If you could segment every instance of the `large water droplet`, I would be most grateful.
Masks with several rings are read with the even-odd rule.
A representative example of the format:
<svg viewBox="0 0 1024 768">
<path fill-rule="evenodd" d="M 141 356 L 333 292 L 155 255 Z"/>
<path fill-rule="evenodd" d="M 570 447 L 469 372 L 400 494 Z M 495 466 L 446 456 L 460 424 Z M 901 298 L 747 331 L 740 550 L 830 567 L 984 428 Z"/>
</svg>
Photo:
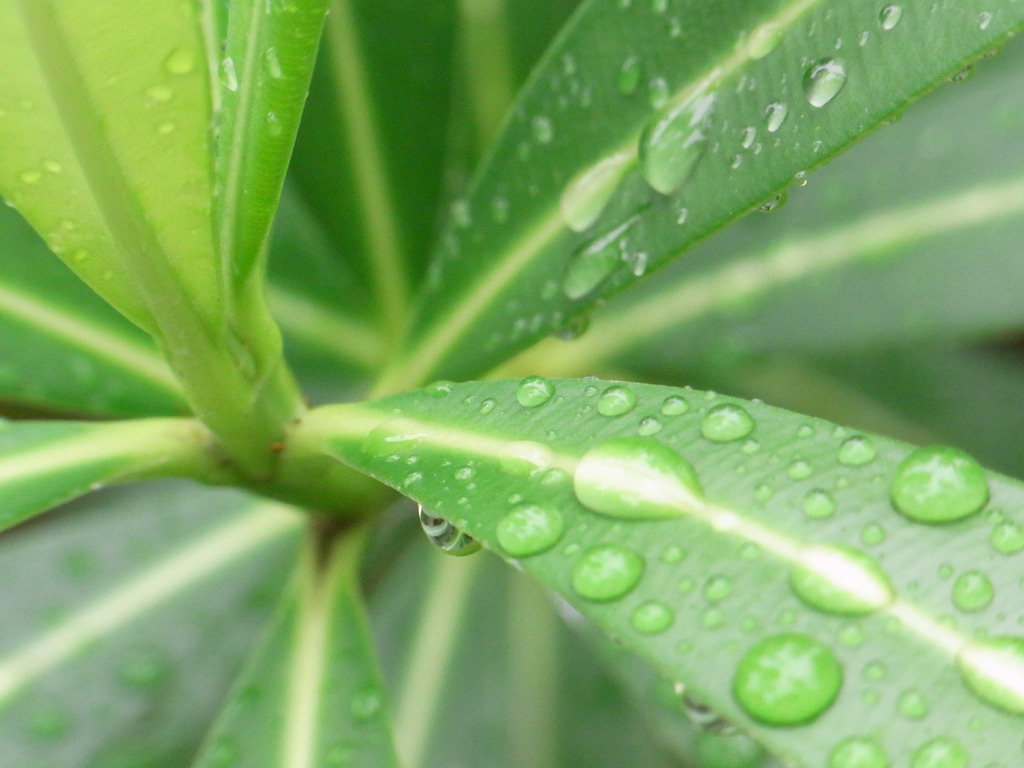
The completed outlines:
<svg viewBox="0 0 1024 768">
<path fill-rule="evenodd" d="M 593 511 L 613 517 L 629 519 L 651 519 L 677 517 L 702 507 L 702 490 L 695 471 L 688 461 L 673 449 L 651 438 L 628 437 L 610 440 L 590 450 L 581 458 L 574 475 L 574 489 L 580 502 Z"/>
<path fill-rule="evenodd" d="M 604 235 L 597 238 L 584 246 L 573 256 L 568 265 L 562 283 L 563 292 L 568 299 L 573 300 L 587 296 L 600 286 L 623 262 L 619 240 L 627 231 L 639 221 L 639 217 L 634 216 Z"/>
<path fill-rule="evenodd" d="M 678 396 L 669 396 L 663 402 L 661 409 L 662 414 L 669 416 L 674 416 L 686 413 L 690 407 L 688 402 L 685 398 Z"/>
<path fill-rule="evenodd" d="M 926 447 L 915 450 L 898 465 L 891 483 L 890 495 L 895 508 L 911 519 L 922 522 L 939 523 L 962 519 L 980 510 L 988 499 L 989 491 L 985 473 L 973 458 L 959 450 L 947 447 Z"/>
<path fill-rule="evenodd" d="M 750 717 L 765 724 L 777 726 L 792 726 L 809 722 L 820 716 L 835 701 L 843 682 L 843 670 L 832 651 L 824 644 L 806 635 L 795 633 L 784 633 L 767 637 L 752 647 L 739 662 L 733 683 L 733 692 L 737 701 Z"/>
<path fill-rule="evenodd" d="M 959 610 L 967 612 L 973 612 L 981 610 L 988 606 L 994 598 L 994 587 L 989 577 L 981 571 L 973 570 L 961 573 L 954 582 L 952 588 L 952 601 Z"/>
<path fill-rule="evenodd" d="M 532 408 L 543 405 L 551 399 L 555 391 L 553 384 L 545 378 L 538 376 L 524 378 L 520 383 L 516 393 L 516 400 L 524 407 Z"/>
<path fill-rule="evenodd" d="M 538 554 L 555 546 L 564 533 L 564 522 L 560 513 L 554 508 L 532 504 L 521 504 L 510 511 L 498 524 L 496 534 L 499 545 L 512 557 L 522 558 Z"/>
<path fill-rule="evenodd" d="M 968 755 L 962 746 L 951 738 L 939 736 L 923 744 L 914 751 L 910 768 L 967 768 L 968 762 Z"/>
<path fill-rule="evenodd" d="M 902 9 L 899 5 L 894 4 L 883 7 L 879 15 L 879 22 L 883 30 L 887 31 L 896 27 L 900 21 L 903 13 Z"/>
<path fill-rule="evenodd" d="M 804 76 L 804 84 L 805 96 L 811 105 L 818 108 L 823 107 L 831 101 L 845 85 L 847 78 L 845 67 L 838 60 L 829 58 L 821 60 L 809 67 Z"/>
<path fill-rule="evenodd" d="M 1024 639 L 1013 637 L 995 637 L 982 642 L 970 643 L 958 654 L 957 663 L 966 685 L 980 698 L 990 705 L 1018 715 L 1024 714 Z"/>
<path fill-rule="evenodd" d="M 844 615 L 860 615 L 878 610 L 889 604 L 895 596 L 889 578 L 873 559 L 856 549 L 840 545 L 814 545 L 803 550 L 791 573 L 790 582 L 794 591 L 800 598 L 813 607 L 826 612 Z"/>
<path fill-rule="evenodd" d="M 637 606 L 633 611 L 630 618 L 631 624 L 636 631 L 642 634 L 652 635 L 666 631 L 673 623 L 675 619 L 675 614 L 672 608 L 664 602 L 659 600 L 649 600 Z"/>
<path fill-rule="evenodd" d="M 622 152 L 603 159 L 574 176 L 565 187 L 560 198 L 560 210 L 563 218 L 570 229 L 579 232 L 586 230 L 599 218 L 634 158 L 632 152 Z"/>
<path fill-rule="evenodd" d="M 609 417 L 616 417 L 629 412 L 637 405 L 637 399 L 635 393 L 628 387 L 620 385 L 614 385 L 604 391 L 598 401 L 597 408 L 599 414 Z"/>
<path fill-rule="evenodd" d="M 475 553 L 481 548 L 481 544 L 470 536 L 462 532 L 451 523 L 443 518 L 436 516 L 420 504 L 418 511 L 418 516 L 423 530 L 431 544 L 448 554 L 456 556 L 463 556 Z"/>
<path fill-rule="evenodd" d="M 890 763 L 883 747 L 874 739 L 863 737 L 850 737 L 837 744 L 830 754 L 827 768 L 889 768 Z"/>
<path fill-rule="evenodd" d="M 612 544 L 595 546 L 583 553 L 574 564 L 572 572 L 572 582 L 574 590 L 581 596 L 587 599 L 597 601 L 609 601 L 622 597 L 633 589 L 639 582 L 644 570 L 644 558 L 634 550 Z"/>
<path fill-rule="evenodd" d="M 672 107 L 659 116 L 646 127 L 640 139 L 639 156 L 643 176 L 651 187 L 662 194 L 668 195 L 677 192 L 693 172 L 706 146 L 707 132 L 715 101 L 715 93 L 702 93 L 683 103 Z"/>
<path fill-rule="evenodd" d="M 752 432 L 756 423 L 746 410 L 737 405 L 726 403 L 711 408 L 707 413 L 701 423 L 701 433 L 705 438 L 714 442 L 728 442 L 744 438 Z"/>
<path fill-rule="evenodd" d="M 765 121 L 766 129 L 771 133 L 777 132 L 784 122 L 788 113 L 788 109 L 785 103 L 778 102 L 774 102 L 767 105 L 765 109 Z"/>
</svg>

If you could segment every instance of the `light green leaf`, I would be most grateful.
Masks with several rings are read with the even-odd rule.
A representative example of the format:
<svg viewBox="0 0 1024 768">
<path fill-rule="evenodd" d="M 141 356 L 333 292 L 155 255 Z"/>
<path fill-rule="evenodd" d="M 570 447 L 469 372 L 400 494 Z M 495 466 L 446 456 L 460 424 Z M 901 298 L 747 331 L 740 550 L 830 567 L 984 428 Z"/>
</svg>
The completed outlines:
<svg viewBox="0 0 1024 768">
<path fill-rule="evenodd" d="M 899 766 L 939 748 L 929 743 L 940 734 L 980 765 L 999 760 L 1018 738 L 1024 706 L 1019 640 L 983 642 L 982 638 L 1019 637 L 1019 557 L 1024 548 L 1024 489 L 1016 482 L 981 469 L 970 457 L 951 448 L 917 449 L 760 404 L 693 391 L 596 380 L 534 380 L 444 384 L 366 404 L 328 407 L 312 412 L 299 439 L 385 481 L 544 581 L 609 634 L 646 657 L 666 678 L 683 681 L 691 692 L 783 758 L 799 766 L 817 766 L 864 738 Z"/>
<path fill-rule="evenodd" d="M 308 90 L 328 0 L 300 0 L 296 2 L 275 2 L 268 0 L 236 0 L 226 5 L 226 36 L 218 49 L 220 120 L 217 132 L 216 178 L 219 249 L 226 270 L 225 285 L 244 284 L 261 260 Z"/>
<path fill-rule="evenodd" d="M 160 768 L 186 764 L 256 634 L 266 619 L 294 551 L 300 518 L 282 505 L 257 501 L 234 490 L 212 490 L 181 482 L 144 484 L 104 491 L 41 523 L 7 533 L 0 543 L 0 567 L 5 577 L 0 599 L 5 617 L 0 633 L 0 736 L 9 765 L 52 765 L 64 768 Z"/>
<path fill-rule="evenodd" d="M 900 23 L 884 29 L 878 7 L 853 0 L 779 0 L 770 3 L 720 2 L 711 13 L 697 0 L 655 4 L 590 2 L 575 15 L 532 78 L 466 202 L 447 231 L 426 284 L 408 342 L 377 390 L 384 392 L 437 376 L 464 377 L 487 368 L 508 354 L 564 326 L 577 314 L 786 187 L 795 175 L 821 163 L 1009 35 L 1024 22 L 1024 11 L 1014 2 L 912 0 L 901 4 Z M 490 213 L 498 200 L 507 202 L 508 217 L 497 221 Z"/>
<path fill-rule="evenodd" d="M 182 475 L 215 480 L 222 473 L 215 461 L 206 455 L 207 431 L 196 422 L 184 419 L 144 419 L 133 421 L 100 423 L 94 422 L 25 421 L 0 423 L 0 489 L 3 499 L 0 509 L 0 530 L 8 528 L 35 514 L 106 484 L 141 479 Z"/>
<path fill-rule="evenodd" d="M 358 586 L 358 572 L 363 534 L 353 533 L 321 552 L 318 543 L 309 538 L 296 578 L 278 608 L 277 616 L 235 687 L 228 704 L 195 764 L 196 768 L 213 768 L 229 764 L 245 768 L 317 768 L 328 765 L 397 766 L 380 682 Z"/>
<path fill-rule="evenodd" d="M 154 315 L 183 311 L 181 301 L 209 317 L 217 307 L 219 291 L 210 220 L 210 94 L 203 59 L 203 42 L 193 5 L 156 0 L 103 2 L 18 0 L 0 8 L 0 68 L 6 74 L 0 84 L 0 194 L 18 208 L 58 255 L 102 296 L 137 324 L 156 333 Z"/>
<path fill-rule="evenodd" d="M 309 107 L 298 136 L 292 172 L 315 213 L 341 253 L 365 281 L 387 331 L 395 334 L 406 317 L 408 298 L 434 237 L 448 137 L 449 92 L 451 88 L 455 0 L 433 0 L 411 3 L 400 0 L 334 0 L 327 18 L 324 43 L 312 85 Z"/>
<path fill-rule="evenodd" d="M 0 206 L 0 239 L 4 268 L 0 284 L 0 398 L 19 405 L 106 416 L 174 415 L 186 410 L 178 385 L 150 338 L 115 312 L 57 260 L 15 211 Z"/>
</svg>

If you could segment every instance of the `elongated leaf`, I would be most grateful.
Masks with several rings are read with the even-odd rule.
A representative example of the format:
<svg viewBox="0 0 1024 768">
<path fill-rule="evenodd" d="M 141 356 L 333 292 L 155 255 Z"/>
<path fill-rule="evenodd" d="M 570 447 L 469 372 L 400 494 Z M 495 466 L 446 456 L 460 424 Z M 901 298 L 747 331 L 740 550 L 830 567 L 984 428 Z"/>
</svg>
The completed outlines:
<svg viewBox="0 0 1024 768">
<path fill-rule="evenodd" d="M 712 13 L 701 2 L 683 0 L 655 4 L 590 2 L 581 9 L 535 73 L 477 183 L 444 240 L 419 305 L 411 338 L 379 389 L 383 391 L 437 376 L 465 377 L 567 324 L 568 319 L 686 248 L 789 184 L 794 175 L 822 162 L 1020 27 L 1024 14 L 1018 4 L 919 0 L 902 3 L 900 21 L 880 20 L 878 7 L 851 0 L 781 0 L 772 3 L 718 3 Z M 496 200 L 505 200 L 508 217 L 497 221 L 489 214 Z"/>
<path fill-rule="evenodd" d="M 605 311 L 597 310 L 588 333 L 571 346 L 547 341 L 520 364 L 562 374 L 589 373 L 608 359 L 624 365 L 656 358 L 694 366 L 710 358 L 816 351 L 832 355 L 837 349 L 906 344 L 912 339 L 976 338 L 1024 323 L 1019 245 L 1024 229 L 1024 155 L 1019 151 L 1024 115 L 1019 109 L 989 109 L 1023 87 L 1024 41 L 1014 39 L 995 60 L 982 62 L 970 83 L 943 89 L 812 177 L 809 186 L 792 190 L 787 204 L 768 215 L 751 216 L 694 249 L 654 284 L 647 283 Z"/>
<path fill-rule="evenodd" d="M 369 404 L 324 408 L 310 416 L 308 439 L 408 494 L 544 581 L 593 621 L 785 759 L 799 766 L 818 766 L 856 750 L 888 755 L 893 764 L 926 763 L 945 751 L 984 766 L 1019 744 L 1022 704 L 1018 557 L 1024 549 L 1023 490 L 1017 482 L 983 470 L 967 455 L 950 448 L 917 449 L 755 403 L 665 387 L 565 380 L 443 384 Z"/>
<path fill-rule="evenodd" d="M 226 31 L 220 55 L 220 120 L 217 143 L 217 165 L 219 246 L 225 265 L 230 264 L 229 280 L 244 283 L 260 261 L 281 190 L 307 92 L 328 0 L 302 0 L 298 2 L 270 2 L 263 0 L 236 0 L 226 5 Z"/>
<path fill-rule="evenodd" d="M 5 578 L 0 594 L 5 620 L 0 628 L 0 736 L 8 765 L 72 768 L 160 768 L 187 764 L 243 657 L 267 617 L 295 549 L 299 517 L 278 504 L 258 502 L 236 491 L 207 489 L 185 483 L 162 482 L 104 491 L 39 524 L 8 533 L 0 542 L 0 566 Z"/>
<path fill-rule="evenodd" d="M 0 399 L 22 405 L 107 416 L 173 415 L 185 411 L 179 387 L 149 338 L 110 308 L 50 254 L 47 248 L 13 210 L 0 206 L 0 257 L 4 265 L 0 286 Z"/>
<path fill-rule="evenodd" d="M 322 562 L 316 562 L 315 542 L 308 542 L 296 582 L 284 597 L 272 626 L 238 682 L 226 708 L 195 765 L 199 768 L 222 766 L 228 763 L 247 768 L 313 768 L 325 765 L 396 766 L 381 687 L 357 583 L 362 536 L 357 534 L 334 546 Z"/>
<path fill-rule="evenodd" d="M 139 325 L 156 332 L 153 313 L 181 312 L 183 300 L 208 317 L 218 305 L 218 282 L 210 220 L 210 94 L 203 61 L 200 26 L 191 3 L 168 3 L 157 0 L 104 2 L 17 0 L 0 8 L 0 66 L 5 74 L 0 89 L 3 112 L 0 128 L 0 193 L 20 210 L 56 253 L 103 297 Z"/>
<path fill-rule="evenodd" d="M 204 446 L 207 433 L 194 421 L 182 419 L 150 419 L 136 421 L 101 423 L 75 422 L 3 422 L 0 426 L 0 489 L 3 499 L 0 509 L 0 530 L 10 527 L 29 517 L 105 484 L 137 479 L 183 475 L 206 478 L 214 478 L 219 471 L 207 465 Z"/>
<path fill-rule="evenodd" d="M 405 316 L 409 294 L 434 236 L 446 149 L 454 38 L 455 0 L 432 0 L 410 3 L 399 0 L 335 0 L 327 17 L 323 49 L 313 81 L 309 109 L 298 136 L 293 172 L 315 213 L 345 259 L 356 268 L 371 292 L 386 328 L 395 332 Z"/>
</svg>

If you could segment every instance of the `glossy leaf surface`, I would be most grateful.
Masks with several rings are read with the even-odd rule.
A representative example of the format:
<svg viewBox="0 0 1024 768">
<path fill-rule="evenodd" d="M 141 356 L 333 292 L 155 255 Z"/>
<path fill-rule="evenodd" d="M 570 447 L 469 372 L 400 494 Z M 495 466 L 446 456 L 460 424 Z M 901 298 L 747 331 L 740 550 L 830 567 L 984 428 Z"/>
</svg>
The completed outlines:
<svg viewBox="0 0 1024 768">
<path fill-rule="evenodd" d="M 0 597 L 6 619 L 0 632 L 0 729 L 5 759 L 12 765 L 58 765 L 62 768 L 155 768 L 187 764 L 243 657 L 266 619 L 294 551 L 299 518 L 280 505 L 258 501 L 234 491 L 206 489 L 180 482 L 154 483 L 106 491 L 76 504 L 42 524 L 10 532 L 0 544 L 0 566 L 6 578 Z"/>
<path fill-rule="evenodd" d="M 883 29 L 878 6 L 849 1 L 783 0 L 767 4 L 731 3 L 708 10 L 698 3 L 590 3 L 577 14 L 535 73 L 477 183 L 446 233 L 420 303 L 413 335 L 380 389 L 398 388 L 400 381 L 470 376 L 566 324 L 570 318 L 789 185 L 793 176 L 822 162 L 1013 32 L 1024 18 L 1017 3 L 907 2 L 897 26 Z M 507 218 L 491 216 L 496 203 L 506 202 Z M 785 105 L 786 119 L 778 125 L 774 104 Z"/>
<path fill-rule="evenodd" d="M 317 556 L 308 543 L 297 576 L 287 591 L 264 640 L 250 660 L 195 765 L 199 768 L 212 768 L 230 763 L 243 768 L 313 768 L 327 765 L 396 766 L 383 690 L 379 679 L 357 582 L 361 538 L 358 534 L 334 546 L 322 562 L 313 562 Z"/>
<path fill-rule="evenodd" d="M 1019 636 L 1019 556 L 1024 549 L 1021 485 L 983 469 L 954 449 L 917 449 L 766 406 L 693 391 L 583 380 L 531 380 L 435 386 L 368 405 L 336 406 L 310 416 L 310 433 L 342 460 L 369 471 L 539 577 L 610 634 L 645 656 L 664 676 L 682 681 L 700 699 L 797 766 L 817 766 L 863 739 L 898 765 L 939 748 L 929 742 L 940 733 L 981 765 L 1000 759 L 1020 728 L 1017 639 L 991 647 L 973 642 L 981 637 Z"/>
</svg>

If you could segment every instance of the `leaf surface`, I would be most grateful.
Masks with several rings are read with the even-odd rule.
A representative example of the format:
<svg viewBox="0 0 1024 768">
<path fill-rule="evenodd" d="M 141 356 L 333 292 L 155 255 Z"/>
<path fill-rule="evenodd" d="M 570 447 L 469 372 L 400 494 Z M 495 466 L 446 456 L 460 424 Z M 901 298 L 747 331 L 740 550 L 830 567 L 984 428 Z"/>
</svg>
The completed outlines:
<svg viewBox="0 0 1024 768">
<path fill-rule="evenodd" d="M 6 578 L 0 596 L 6 619 L 0 632 L 0 731 L 6 760 L 13 765 L 58 765 L 64 768 L 156 768 L 187 763 L 254 638 L 266 619 L 295 549 L 299 518 L 280 504 L 259 502 L 235 490 L 212 490 L 181 482 L 161 482 L 104 491 L 39 524 L 12 531 L 0 543 L 0 566 Z"/>
<path fill-rule="evenodd" d="M 589 3 L 578 12 L 534 74 L 473 189 L 446 232 L 426 284 L 409 339 L 378 391 L 440 376 L 462 378 L 482 370 L 541 337 L 565 326 L 573 317 L 789 185 L 795 175 L 821 163 L 1018 29 L 1023 16 L 1019 4 L 917 0 L 902 4 L 899 23 L 886 29 L 877 7 L 850 0 L 791 0 L 754 4 L 738 2 L 707 6 L 682 1 L 661 3 Z M 490 212 L 501 199 L 509 215 L 495 219 Z"/>
<path fill-rule="evenodd" d="M 756 403 L 667 387 L 578 380 L 436 384 L 371 404 L 327 407 L 311 414 L 306 437 L 345 461 L 387 482 L 540 578 L 598 625 L 776 753 L 798 766 L 818 766 L 850 749 L 881 750 L 896 766 L 943 751 L 963 752 L 980 765 L 999 760 L 1018 738 L 1021 714 L 1018 559 L 1024 548 L 1020 483 L 985 471 L 953 448 L 918 449 Z"/>
<path fill-rule="evenodd" d="M 357 582 L 361 533 L 335 544 L 320 563 L 308 540 L 298 574 L 278 608 L 277 615 L 256 653 L 252 656 L 195 765 L 199 768 L 212 768 L 229 762 L 244 768 L 306 768 L 347 763 L 363 766 L 396 766 L 386 708 Z"/>
</svg>

